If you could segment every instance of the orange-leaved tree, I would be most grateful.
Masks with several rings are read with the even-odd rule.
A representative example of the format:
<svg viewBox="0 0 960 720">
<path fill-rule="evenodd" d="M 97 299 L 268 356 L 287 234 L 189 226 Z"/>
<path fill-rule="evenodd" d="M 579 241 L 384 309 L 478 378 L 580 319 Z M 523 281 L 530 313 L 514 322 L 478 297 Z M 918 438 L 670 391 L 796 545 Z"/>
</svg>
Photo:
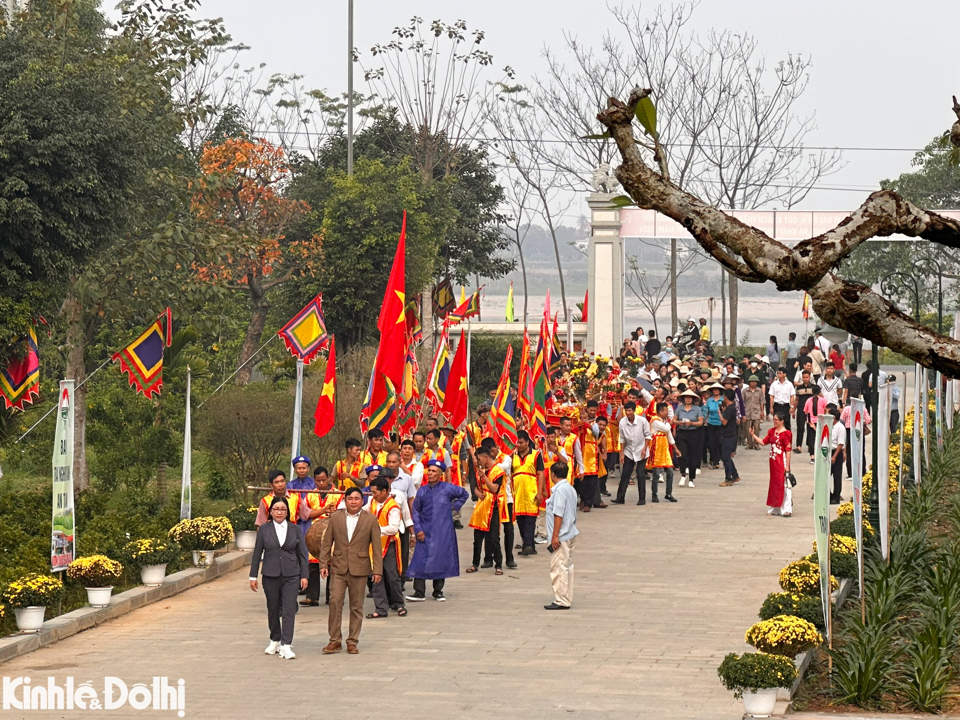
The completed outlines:
<svg viewBox="0 0 960 720">
<path fill-rule="evenodd" d="M 199 161 L 201 173 L 193 202 L 194 215 L 220 235 L 217 257 L 208 264 L 196 268 L 200 278 L 248 295 L 251 315 L 238 360 L 237 384 L 249 383 L 252 367 L 249 361 L 259 346 L 264 330 L 269 308 L 268 293 L 297 274 L 312 271 L 313 262 L 320 257 L 321 239 L 316 235 L 302 242 L 287 241 L 285 235 L 294 223 L 303 220 L 311 209 L 307 203 L 283 197 L 291 172 L 284 150 L 263 140 L 238 137 L 225 140 L 222 144 L 205 146 Z"/>
</svg>

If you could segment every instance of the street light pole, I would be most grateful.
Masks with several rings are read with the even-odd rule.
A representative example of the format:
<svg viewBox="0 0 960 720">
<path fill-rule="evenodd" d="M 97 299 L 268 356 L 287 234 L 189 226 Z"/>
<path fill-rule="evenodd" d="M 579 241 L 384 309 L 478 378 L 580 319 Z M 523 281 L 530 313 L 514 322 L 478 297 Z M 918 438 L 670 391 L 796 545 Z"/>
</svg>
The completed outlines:
<svg viewBox="0 0 960 720">
<path fill-rule="evenodd" d="M 353 80 L 353 67 L 354 61 L 353 57 L 354 43 L 354 0 L 348 0 L 348 41 L 347 96 L 347 176 L 353 176 L 353 144 L 354 140 L 353 123 L 353 105 L 354 101 Z"/>
</svg>

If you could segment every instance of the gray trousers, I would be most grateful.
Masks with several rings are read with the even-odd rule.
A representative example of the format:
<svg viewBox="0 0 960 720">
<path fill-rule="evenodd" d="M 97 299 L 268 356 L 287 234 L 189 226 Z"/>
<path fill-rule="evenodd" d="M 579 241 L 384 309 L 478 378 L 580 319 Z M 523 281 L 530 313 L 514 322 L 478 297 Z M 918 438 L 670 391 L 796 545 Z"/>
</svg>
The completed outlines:
<svg viewBox="0 0 960 720">
<path fill-rule="evenodd" d="M 282 576 L 278 577 L 262 577 L 262 584 L 267 604 L 270 641 L 279 641 L 285 645 L 292 645 L 294 636 L 295 616 L 298 609 L 297 599 L 300 588 L 300 576 Z"/>
<path fill-rule="evenodd" d="M 395 544 L 391 543 L 388 547 L 387 553 L 383 559 L 383 571 L 380 582 L 372 584 L 372 594 L 377 614 L 386 616 L 391 608 L 395 610 L 404 607 L 404 597 L 401 590 L 400 576 L 397 568 L 396 551 Z"/>
</svg>

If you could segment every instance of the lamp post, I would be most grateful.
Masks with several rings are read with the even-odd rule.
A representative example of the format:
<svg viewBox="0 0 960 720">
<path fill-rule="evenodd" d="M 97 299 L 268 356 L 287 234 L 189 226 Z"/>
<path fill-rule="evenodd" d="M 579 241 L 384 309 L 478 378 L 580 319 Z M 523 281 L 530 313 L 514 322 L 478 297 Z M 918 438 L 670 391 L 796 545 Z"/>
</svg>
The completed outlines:
<svg viewBox="0 0 960 720">
<path fill-rule="evenodd" d="M 353 121 L 353 104 L 354 100 L 353 83 L 353 67 L 354 29 L 354 0 L 348 0 L 348 41 L 347 96 L 347 176 L 353 176 L 353 146 L 354 142 Z"/>
</svg>

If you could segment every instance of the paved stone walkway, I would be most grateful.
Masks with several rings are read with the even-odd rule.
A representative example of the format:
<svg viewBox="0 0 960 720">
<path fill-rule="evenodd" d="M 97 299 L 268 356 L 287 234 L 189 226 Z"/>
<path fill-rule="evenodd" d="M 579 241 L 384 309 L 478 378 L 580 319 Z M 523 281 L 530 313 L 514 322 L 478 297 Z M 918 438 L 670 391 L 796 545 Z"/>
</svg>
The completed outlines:
<svg viewBox="0 0 960 720">
<path fill-rule="evenodd" d="M 629 488 L 628 504 L 581 515 L 576 560 L 575 608 L 568 612 L 545 612 L 541 606 L 551 600 L 547 553 L 519 559 L 520 568 L 495 578 L 491 570 L 447 581 L 448 602 L 411 604 L 408 617 L 364 622 L 360 656 L 319 654 L 326 641 L 326 608 L 302 609 L 298 616 L 294 662 L 263 655 L 267 639 L 264 596 L 250 592 L 244 570 L 3 665 L 1 675 L 12 677 L 29 674 L 36 686 L 52 674 L 60 684 L 67 675 L 101 688 L 103 675 L 115 675 L 130 685 L 160 676 L 186 679 L 186 718 L 281 718 L 300 717 L 371 718 L 428 716 L 442 718 L 557 718 L 564 712 L 576 717 L 717 719 L 740 718 L 742 705 L 721 687 L 715 669 L 726 652 L 746 650 L 742 637 L 767 593 L 777 590 L 777 571 L 786 563 L 810 552 L 812 536 L 812 469 L 806 454 L 793 455 L 798 482 L 792 519 L 766 516 L 767 452 L 740 450 L 737 460 L 744 481 L 734 488 L 718 488 L 723 473 L 709 470 L 693 489 L 676 488 L 679 503 L 636 506 L 636 486 Z M 473 532 L 460 532 L 461 568 L 468 563 Z M 30 716 L 67 717 L 71 714 L 31 712 Z"/>
</svg>

